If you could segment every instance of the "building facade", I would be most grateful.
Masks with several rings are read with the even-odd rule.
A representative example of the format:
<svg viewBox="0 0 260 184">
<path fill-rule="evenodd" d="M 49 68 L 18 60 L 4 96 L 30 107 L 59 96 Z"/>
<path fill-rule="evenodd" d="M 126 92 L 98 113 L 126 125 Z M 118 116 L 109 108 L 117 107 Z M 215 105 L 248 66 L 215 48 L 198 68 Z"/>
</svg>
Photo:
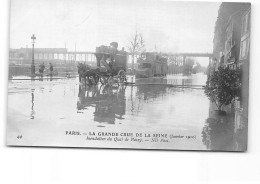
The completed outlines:
<svg viewBox="0 0 260 184">
<path fill-rule="evenodd" d="M 230 67 L 231 69 L 235 69 L 239 60 L 240 49 L 241 33 L 241 22 L 242 12 L 240 11 L 241 12 L 237 12 L 230 16 L 228 23 L 227 22 L 226 35 L 225 47 L 224 56 L 224 66 L 226 67 Z"/>
<path fill-rule="evenodd" d="M 243 13 L 241 20 L 241 32 L 240 49 L 239 60 L 237 64 L 237 67 L 241 69 L 242 73 L 241 80 L 241 94 L 240 98 L 235 101 L 236 112 L 235 117 L 236 121 L 236 125 L 239 129 L 243 129 L 245 125 L 245 123 L 243 123 L 248 121 L 248 115 L 249 87 L 249 71 L 250 51 L 250 35 L 251 9 L 249 8 L 248 10 Z"/>
<path fill-rule="evenodd" d="M 228 67 L 234 70 L 241 70 L 241 88 L 240 92 L 239 97 L 236 97 L 234 101 L 229 105 L 224 108 L 227 112 L 235 112 L 235 130 L 240 131 L 247 129 L 248 116 L 249 78 L 249 72 L 250 50 L 250 19 L 251 11 L 250 4 L 246 4 L 241 7 L 239 11 L 236 11 L 229 17 L 225 28 L 224 27 L 225 33 L 222 37 L 214 40 L 214 43 L 220 42 L 224 43 L 224 47 L 218 50 L 218 57 L 216 53 L 215 56 L 216 57 L 209 67 L 212 71 L 209 76 L 213 74 L 220 67 Z"/>
<path fill-rule="evenodd" d="M 242 65 L 249 62 L 250 56 L 250 33 L 251 19 L 250 21 L 251 13 L 251 9 L 249 9 L 243 14 L 242 19 L 241 36 L 241 38 L 240 43 L 241 41 L 240 48 L 240 52 L 239 65 Z"/>
</svg>

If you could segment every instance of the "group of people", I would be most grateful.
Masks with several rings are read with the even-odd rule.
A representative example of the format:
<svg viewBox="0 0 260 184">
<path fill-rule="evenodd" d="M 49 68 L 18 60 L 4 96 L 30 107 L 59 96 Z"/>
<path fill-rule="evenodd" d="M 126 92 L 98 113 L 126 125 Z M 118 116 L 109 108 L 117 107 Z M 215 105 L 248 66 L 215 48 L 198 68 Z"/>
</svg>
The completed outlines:
<svg viewBox="0 0 260 184">
<path fill-rule="evenodd" d="M 43 64 L 42 62 L 39 66 L 39 73 L 42 77 L 43 75 L 45 68 L 44 62 Z M 49 63 L 50 76 L 54 75 L 53 74 L 53 64 L 51 63 Z"/>
</svg>

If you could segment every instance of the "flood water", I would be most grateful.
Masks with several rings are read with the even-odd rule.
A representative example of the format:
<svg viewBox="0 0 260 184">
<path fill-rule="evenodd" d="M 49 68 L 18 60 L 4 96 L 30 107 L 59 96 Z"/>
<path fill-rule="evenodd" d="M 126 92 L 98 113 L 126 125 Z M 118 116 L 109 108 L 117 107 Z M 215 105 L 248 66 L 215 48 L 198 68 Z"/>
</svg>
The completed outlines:
<svg viewBox="0 0 260 184">
<path fill-rule="evenodd" d="M 101 85 L 93 86 L 86 86 L 79 83 L 77 78 L 71 79 L 47 80 L 40 81 L 20 80 L 15 80 L 9 81 L 8 100 L 8 137 L 11 137 L 22 131 L 26 135 L 34 135 L 38 132 L 45 132 L 50 141 L 53 135 L 52 130 L 60 127 L 64 127 L 75 130 L 80 127 L 100 129 L 100 130 L 113 129 L 126 131 L 135 130 L 161 132 L 173 132 L 176 134 L 195 135 L 197 140 L 191 141 L 176 142 L 171 148 L 178 149 L 205 150 L 224 150 L 231 151 L 243 149 L 246 145 L 241 138 L 237 136 L 233 115 L 221 116 L 212 115 L 212 105 L 205 95 L 203 89 L 197 85 L 205 85 L 207 76 L 202 74 L 196 74 L 189 76 L 174 75 L 163 78 L 153 78 L 136 80 L 129 77 L 137 85 L 117 86 L 110 87 Z M 173 87 L 158 84 L 189 85 L 196 85 L 193 88 Z M 52 145 L 68 145 L 65 143 L 60 143 L 55 136 L 56 143 Z M 38 142 L 32 137 L 26 136 L 28 140 Z"/>
</svg>

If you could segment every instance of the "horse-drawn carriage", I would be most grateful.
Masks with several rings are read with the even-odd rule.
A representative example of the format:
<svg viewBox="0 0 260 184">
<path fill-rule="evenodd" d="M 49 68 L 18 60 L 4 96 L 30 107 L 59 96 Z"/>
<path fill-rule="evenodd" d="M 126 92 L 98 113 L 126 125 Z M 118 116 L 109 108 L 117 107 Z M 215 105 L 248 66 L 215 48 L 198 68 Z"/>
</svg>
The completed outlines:
<svg viewBox="0 0 260 184">
<path fill-rule="evenodd" d="M 101 46 L 96 48 L 96 52 L 94 53 L 96 57 L 97 64 L 95 68 L 91 68 L 91 67 L 85 64 L 81 63 L 78 64 L 78 67 L 79 79 L 81 83 L 83 78 L 85 82 L 86 83 L 91 84 L 95 83 L 96 84 L 100 81 L 103 85 L 107 85 L 120 84 L 126 82 L 126 78 L 127 58 L 127 52 L 124 51 L 124 49 L 120 50 L 117 50 L 118 45 L 117 42 L 113 42 L 108 46 Z"/>
</svg>

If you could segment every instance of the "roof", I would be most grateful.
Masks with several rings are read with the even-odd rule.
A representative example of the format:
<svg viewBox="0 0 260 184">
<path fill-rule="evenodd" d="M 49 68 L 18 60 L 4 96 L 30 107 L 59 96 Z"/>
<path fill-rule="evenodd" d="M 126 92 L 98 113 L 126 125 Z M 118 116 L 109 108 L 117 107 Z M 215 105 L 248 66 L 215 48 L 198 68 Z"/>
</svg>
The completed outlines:
<svg viewBox="0 0 260 184">
<path fill-rule="evenodd" d="M 65 48 L 34 48 L 34 52 L 50 53 L 63 53 L 67 52 L 67 49 Z M 29 53 L 32 49 L 33 48 L 22 48 L 19 50 L 24 51 L 29 51 Z"/>
<path fill-rule="evenodd" d="M 65 48 L 35 48 L 34 51 L 36 52 L 40 52 L 55 53 L 62 53 L 67 52 L 67 49 Z"/>
</svg>

